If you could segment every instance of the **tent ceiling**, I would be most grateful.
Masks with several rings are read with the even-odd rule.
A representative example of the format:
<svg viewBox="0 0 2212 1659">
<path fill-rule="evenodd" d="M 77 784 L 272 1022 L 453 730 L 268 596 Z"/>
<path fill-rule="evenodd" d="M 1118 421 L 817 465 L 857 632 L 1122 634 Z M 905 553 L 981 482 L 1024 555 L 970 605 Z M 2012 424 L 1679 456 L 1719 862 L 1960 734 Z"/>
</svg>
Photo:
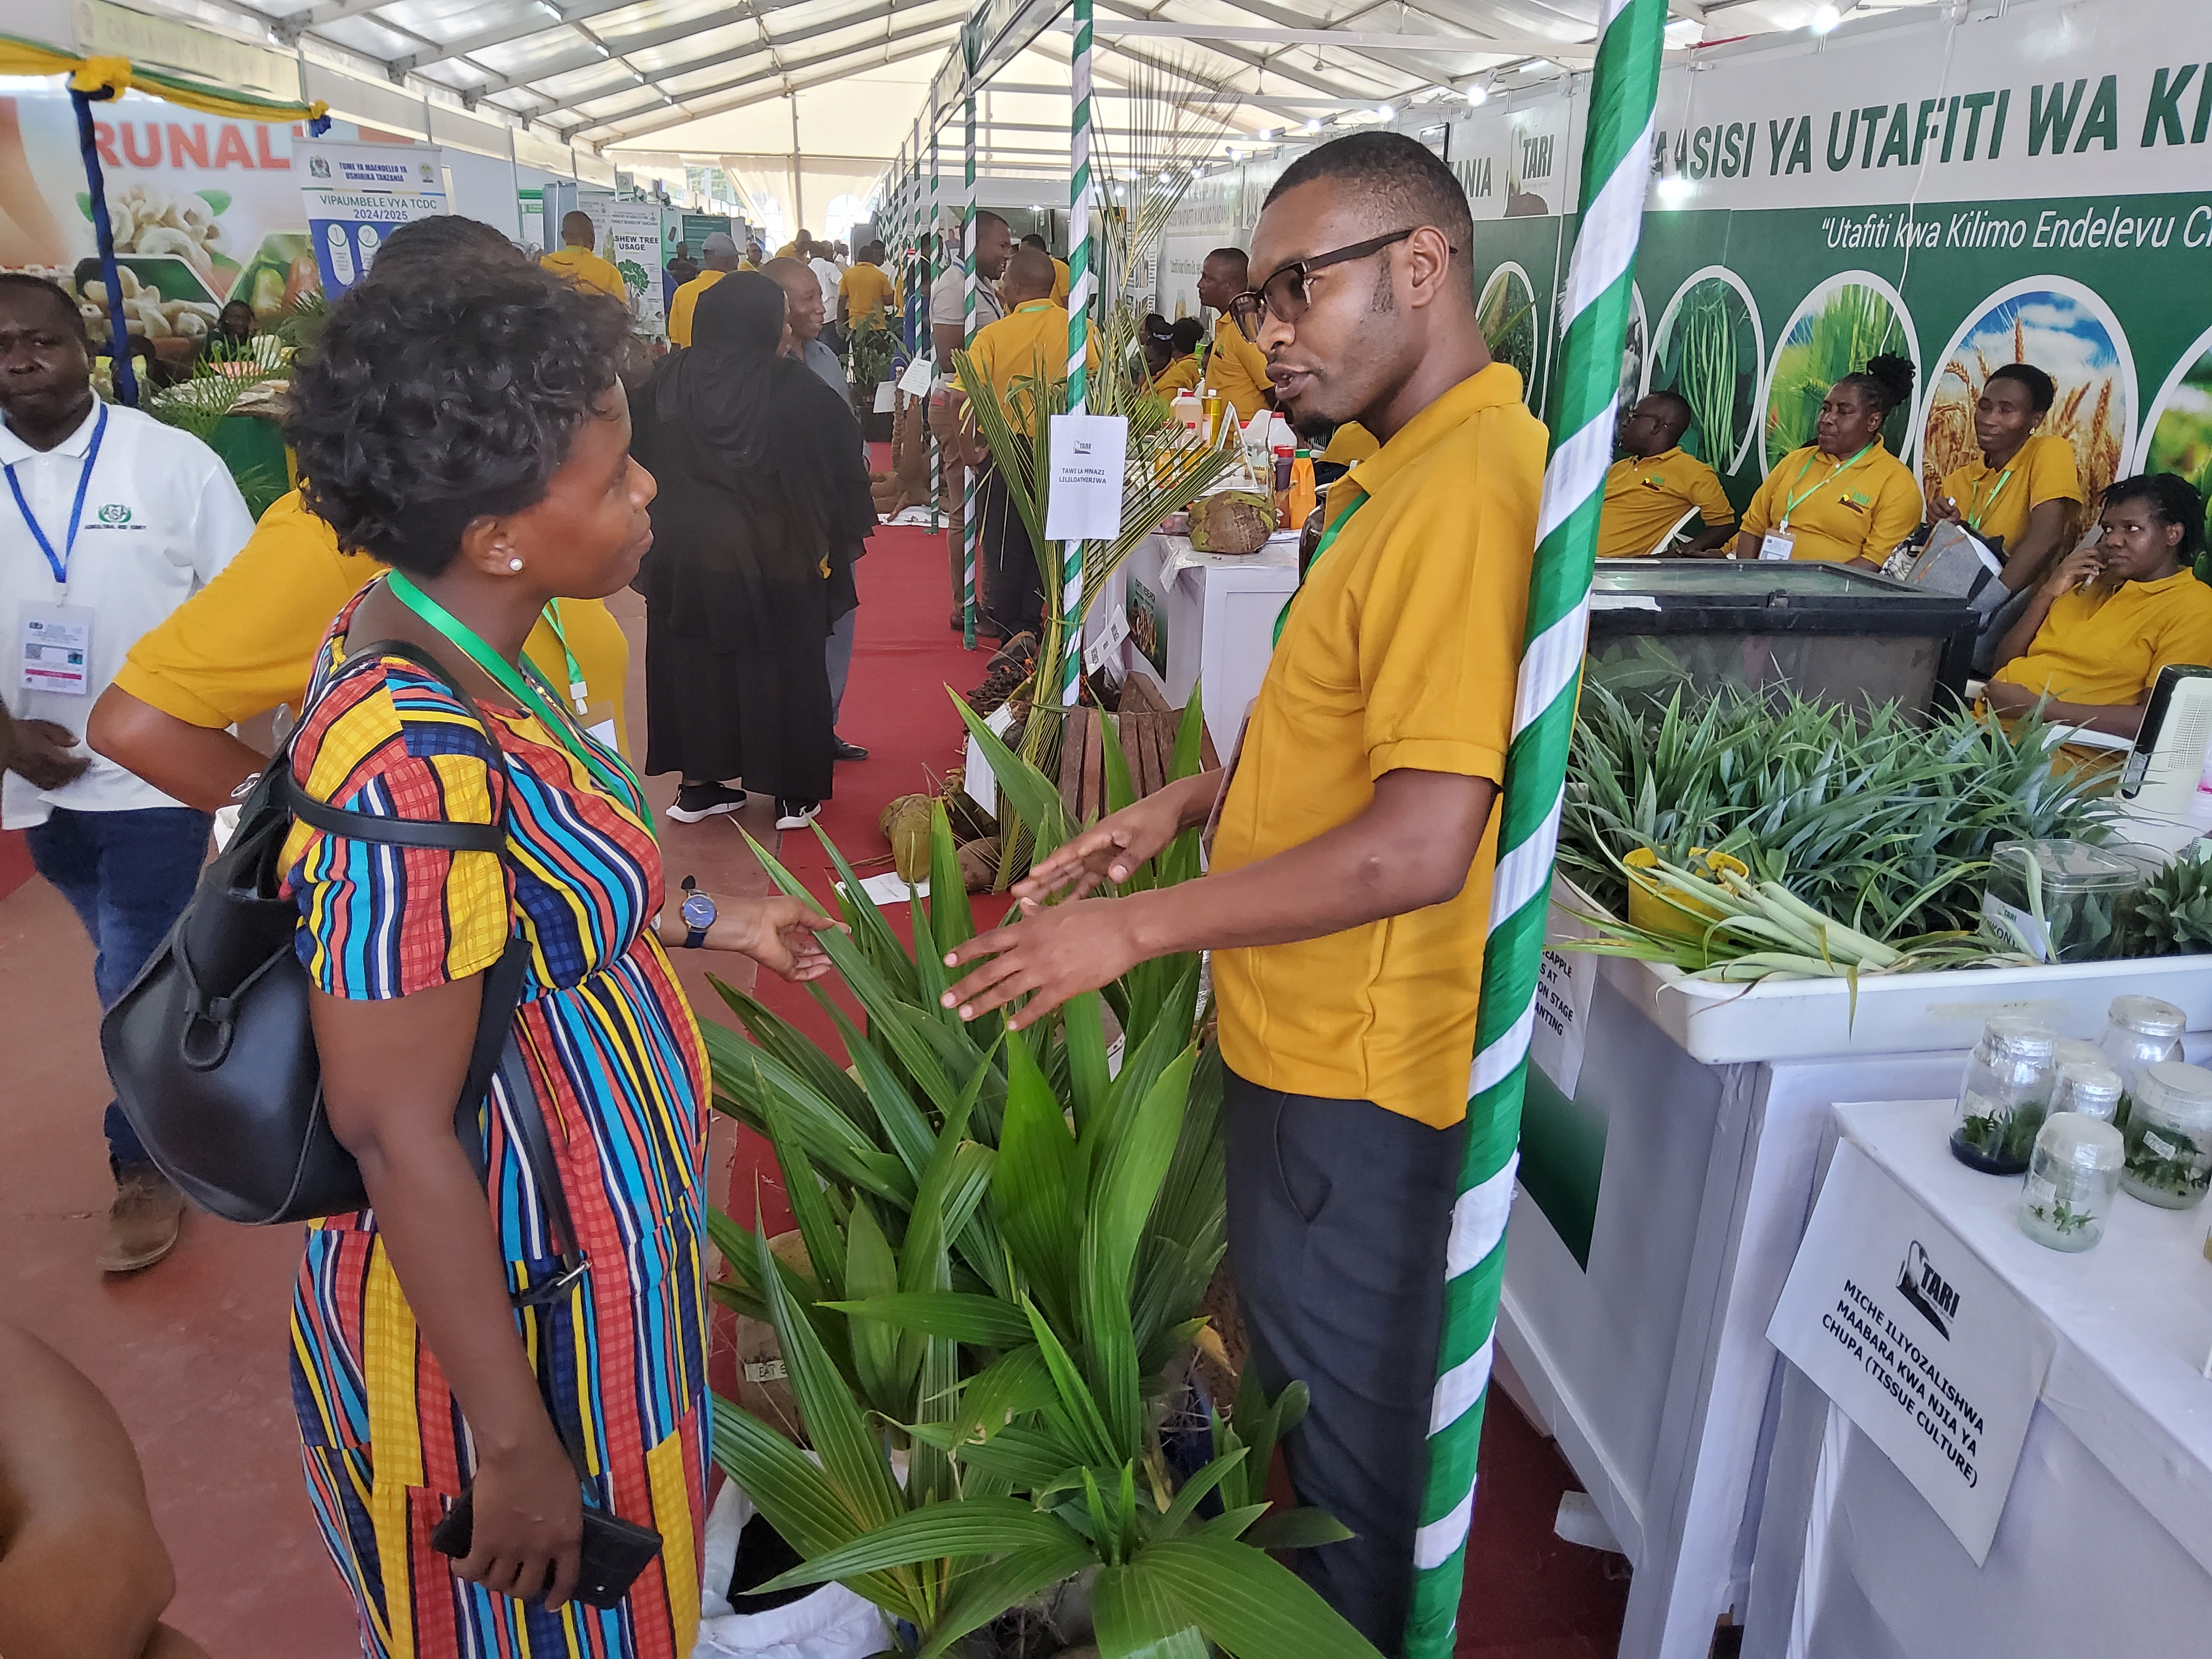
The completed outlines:
<svg viewBox="0 0 2212 1659">
<path fill-rule="evenodd" d="M 599 148 L 708 155 L 737 152 L 891 158 L 927 102 L 927 87 L 956 46 L 969 0 L 228 0 L 268 21 L 286 40 L 306 33 L 382 64 L 396 81 L 412 74 L 561 136 Z M 1294 124 L 1346 106 L 1426 98 L 1494 73 L 1505 83 L 1553 76 L 1593 38 L 1600 0 L 1097 0 L 1096 76 L 1103 119 L 1113 121 L 1115 88 L 1168 64 L 1240 94 L 1231 122 L 1245 132 Z M 1009 151 L 1050 148 L 1049 131 L 1066 123 L 1067 35 L 1049 30 L 993 76 L 997 84 L 1037 88 L 992 94 L 990 120 L 1019 127 L 992 134 Z M 1803 27 L 1817 0 L 1669 0 L 1676 45 Z M 1935 3 L 1938 0 L 1859 0 L 1867 12 Z M 1189 28 L 1226 30 L 1228 38 L 1191 39 Z"/>
</svg>

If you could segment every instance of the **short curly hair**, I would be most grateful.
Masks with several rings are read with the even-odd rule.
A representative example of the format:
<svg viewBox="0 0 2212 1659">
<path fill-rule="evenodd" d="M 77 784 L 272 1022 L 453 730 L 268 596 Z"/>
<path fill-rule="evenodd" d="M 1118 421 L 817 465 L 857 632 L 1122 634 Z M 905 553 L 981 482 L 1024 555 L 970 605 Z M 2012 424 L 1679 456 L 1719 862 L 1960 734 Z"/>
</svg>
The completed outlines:
<svg viewBox="0 0 2212 1659">
<path fill-rule="evenodd" d="M 452 562 L 467 526 L 478 517 L 518 512 L 542 500 L 581 424 L 617 379 L 618 356 L 631 324 L 627 309 L 608 295 L 574 286 L 534 265 L 471 262 L 410 271 L 407 281 L 360 284 L 337 301 L 311 356 L 295 379 L 284 432 L 298 459 L 306 504 L 335 529 L 339 544 L 418 575 L 435 576 Z"/>
</svg>

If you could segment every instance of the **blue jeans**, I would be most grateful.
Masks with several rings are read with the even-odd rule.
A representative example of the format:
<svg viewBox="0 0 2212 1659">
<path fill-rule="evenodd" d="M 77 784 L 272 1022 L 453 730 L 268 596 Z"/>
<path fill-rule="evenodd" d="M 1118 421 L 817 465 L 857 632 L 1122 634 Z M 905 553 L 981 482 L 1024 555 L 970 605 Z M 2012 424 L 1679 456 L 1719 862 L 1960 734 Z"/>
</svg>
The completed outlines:
<svg viewBox="0 0 2212 1659">
<path fill-rule="evenodd" d="M 46 822 L 26 832 L 33 867 L 66 897 L 95 944 L 94 984 L 104 1011 L 119 999 L 175 923 L 194 891 L 205 858 L 212 821 L 210 816 L 187 807 L 89 812 L 55 808 Z M 104 1118 L 112 1164 L 118 1169 L 151 1161 L 118 1103 L 111 1100 Z"/>
</svg>

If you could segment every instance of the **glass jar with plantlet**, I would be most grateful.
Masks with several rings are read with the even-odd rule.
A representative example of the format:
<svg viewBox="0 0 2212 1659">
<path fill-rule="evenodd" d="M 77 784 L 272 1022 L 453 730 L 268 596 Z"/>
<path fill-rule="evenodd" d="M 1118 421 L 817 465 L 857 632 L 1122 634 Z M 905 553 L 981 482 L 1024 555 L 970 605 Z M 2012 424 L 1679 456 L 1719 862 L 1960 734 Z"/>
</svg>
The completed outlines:
<svg viewBox="0 0 2212 1659">
<path fill-rule="evenodd" d="M 2108 1023 L 2098 1045 L 2121 1076 L 2123 1087 L 2114 1125 L 2124 1131 L 2140 1073 L 2145 1066 L 2182 1058 L 2181 1038 L 2186 1026 L 2186 1015 L 2177 1006 L 2150 996 L 2130 994 L 2115 998 L 2108 1009 Z"/>
<path fill-rule="evenodd" d="M 2037 1243 L 2060 1251 L 2080 1252 L 2094 1247 L 2101 1238 L 2106 1218 L 2118 1190 L 2124 1158 L 2123 1137 L 2109 1124 L 2075 1113 L 2054 1113 L 2038 1133 L 2017 1212 L 2021 1230 Z"/>
<path fill-rule="evenodd" d="M 2187 1209 L 2200 1200 L 2212 1184 L 2212 1071 L 2172 1060 L 2148 1066 L 2139 1078 L 2124 1132 L 2125 1159 L 2121 1182 L 2128 1192 L 2150 1204 L 2173 1209 Z"/>
<path fill-rule="evenodd" d="M 2059 1055 L 2049 1115 L 2075 1114 L 2108 1124 L 2113 1121 L 2123 1088 L 2122 1078 L 2101 1057 L 2085 1060 Z"/>
<path fill-rule="evenodd" d="M 1997 1017 L 1988 1021 L 1968 1062 L 1956 1107 L 1950 1147 L 1960 1162 L 1988 1174 L 2013 1175 L 2026 1170 L 2036 1134 L 2045 1121 L 2054 1081 L 2052 1060 L 2056 1035 L 2038 1021 L 2019 1017 Z"/>
</svg>

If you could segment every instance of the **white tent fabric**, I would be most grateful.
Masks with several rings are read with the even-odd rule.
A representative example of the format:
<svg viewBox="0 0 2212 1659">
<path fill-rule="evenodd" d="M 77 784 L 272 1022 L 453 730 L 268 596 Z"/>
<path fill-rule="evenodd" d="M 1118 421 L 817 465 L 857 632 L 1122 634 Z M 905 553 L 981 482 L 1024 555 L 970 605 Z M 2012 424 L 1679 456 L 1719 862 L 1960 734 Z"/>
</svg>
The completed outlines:
<svg viewBox="0 0 2212 1659">
<path fill-rule="evenodd" d="M 782 159 L 779 204 L 820 218 L 836 197 L 866 193 L 846 161 L 872 162 L 871 179 L 898 151 L 957 47 L 972 0 L 141 0 L 196 16 L 258 21 L 278 45 L 308 38 L 404 86 L 432 89 L 623 164 L 652 157 Z M 1226 137 L 1250 138 L 1364 106 L 1392 106 L 1553 77 L 1587 61 L 1599 0 L 1097 0 L 1096 79 L 1102 118 L 1110 125 L 1133 81 L 1165 64 L 1239 96 Z M 1067 34 L 1056 27 L 995 70 L 989 103 L 986 164 L 994 173 L 1066 177 Z M 1804 27 L 1820 7 L 1817 0 L 1671 0 L 1673 46 Z M 1830 9 L 1851 13 L 1956 3 L 1958 0 L 1830 0 Z M 992 7 L 991 12 L 1024 20 L 1019 33 L 1054 15 L 1046 0 Z M 791 179 L 791 155 L 808 158 Z"/>
</svg>

